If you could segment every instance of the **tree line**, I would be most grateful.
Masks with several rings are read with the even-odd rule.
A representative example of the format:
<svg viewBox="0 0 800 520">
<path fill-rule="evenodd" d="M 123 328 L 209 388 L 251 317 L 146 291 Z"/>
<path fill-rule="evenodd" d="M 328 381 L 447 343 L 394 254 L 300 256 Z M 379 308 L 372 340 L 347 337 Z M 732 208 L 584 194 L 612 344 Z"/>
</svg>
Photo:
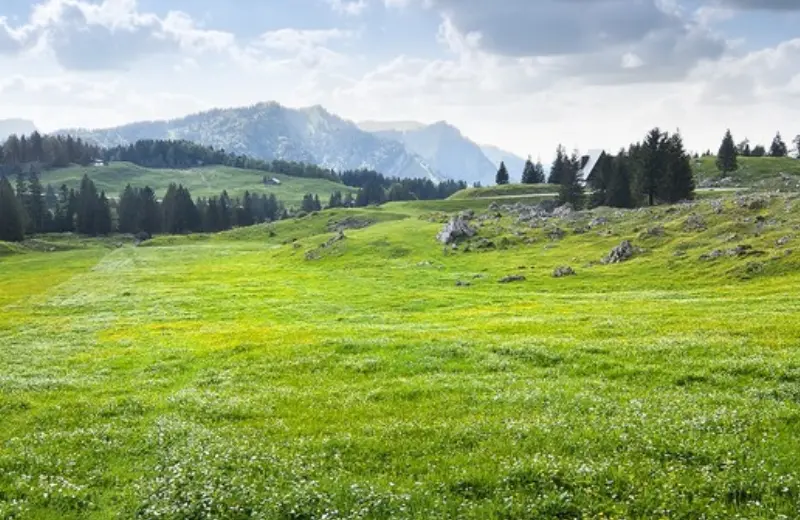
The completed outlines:
<svg viewBox="0 0 800 520">
<path fill-rule="evenodd" d="M 103 151 L 100 147 L 71 136 L 58 136 L 42 135 L 38 132 L 34 132 L 28 136 L 10 135 L 0 147 L 0 172 L 9 175 L 14 175 L 32 163 L 44 168 L 59 168 L 77 164 L 85 166 L 102 157 Z"/>
<path fill-rule="evenodd" d="M 258 195 L 245 192 L 243 197 L 231 198 L 225 190 L 219 196 L 200 198 L 195 202 L 187 188 L 173 183 L 169 186 L 163 199 L 159 201 L 151 187 L 133 188 L 128 184 L 117 200 L 110 200 L 103 191 L 99 191 L 89 176 L 83 176 L 79 189 L 69 188 L 63 184 L 57 191 L 50 185 L 43 189 L 37 169 L 32 168 L 26 173 L 18 173 L 14 186 L 6 175 L 0 175 L 0 241 L 22 241 L 26 236 L 44 233 L 58 233 L 73 232 L 90 236 L 102 236 L 115 232 L 151 235 L 159 233 L 180 234 L 195 232 L 215 232 L 288 218 L 290 213 L 274 194 Z"/>
</svg>

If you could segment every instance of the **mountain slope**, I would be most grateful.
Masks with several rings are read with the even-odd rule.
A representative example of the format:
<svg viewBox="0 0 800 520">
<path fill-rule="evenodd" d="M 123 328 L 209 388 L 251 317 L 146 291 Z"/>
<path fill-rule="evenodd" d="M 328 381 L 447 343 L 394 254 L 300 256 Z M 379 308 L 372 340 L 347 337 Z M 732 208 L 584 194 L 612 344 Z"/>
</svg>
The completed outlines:
<svg viewBox="0 0 800 520">
<path fill-rule="evenodd" d="M 470 182 L 493 183 L 497 168 L 476 143 L 467 138 L 455 127 L 445 122 L 438 122 L 431 125 L 423 125 L 405 122 L 395 123 L 386 123 L 366 122 L 359 125 L 362 129 L 369 129 L 377 136 L 402 143 L 409 151 L 422 157 L 434 171 L 439 171 L 443 176 Z"/>
<path fill-rule="evenodd" d="M 306 162 L 342 171 L 362 168 L 373 169 L 390 176 L 438 178 L 433 171 L 426 167 L 420 157 L 408 152 L 402 144 L 396 141 L 383 139 L 376 135 L 362 130 L 353 123 L 330 113 L 320 106 L 292 110 L 271 101 L 248 107 L 212 110 L 169 121 L 140 122 L 109 129 L 97 130 L 72 129 L 59 131 L 84 138 L 104 146 L 125 145 L 140 139 L 183 139 L 267 160 L 275 159 Z"/>
<path fill-rule="evenodd" d="M 481 149 L 485 156 L 497 167 L 503 161 L 506 165 L 512 180 L 520 180 L 525 166 L 526 159 L 520 157 L 510 152 L 491 145 L 481 145 Z"/>
<path fill-rule="evenodd" d="M 0 121 L 0 140 L 6 140 L 11 134 L 24 135 L 28 135 L 38 130 L 32 121 L 20 119 L 4 119 Z"/>
</svg>

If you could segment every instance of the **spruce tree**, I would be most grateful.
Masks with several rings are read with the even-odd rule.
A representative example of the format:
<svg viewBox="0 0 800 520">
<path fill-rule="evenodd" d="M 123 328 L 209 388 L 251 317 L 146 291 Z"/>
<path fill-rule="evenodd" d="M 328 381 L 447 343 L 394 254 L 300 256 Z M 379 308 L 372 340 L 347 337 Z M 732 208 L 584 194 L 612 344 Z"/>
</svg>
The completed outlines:
<svg viewBox="0 0 800 520">
<path fill-rule="evenodd" d="M 764 146 L 762 145 L 756 145 L 756 146 L 752 148 L 751 155 L 753 157 L 762 157 L 766 156 L 766 150 Z"/>
<path fill-rule="evenodd" d="M 16 196 L 11 184 L 5 176 L 0 176 L 0 241 L 17 242 L 24 240 L 25 234 L 25 220 L 23 214 L 23 209 Z"/>
<path fill-rule="evenodd" d="M 770 156 L 775 157 L 786 157 L 788 154 L 788 148 L 786 144 L 783 140 L 779 131 L 772 142 L 770 149 Z"/>
<path fill-rule="evenodd" d="M 96 221 L 99 212 L 98 207 L 99 198 L 94 184 L 89 178 L 87 174 L 82 179 L 79 192 L 77 196 L 76 221 L 76 229 L 78 233 L 86 235 L 97 235 L 97 226 Z"/>
<path fill-rule="evenodd" d="M 150 235 L 153 235 L 161 231 L 161 209 L 155 195 L 155 192 L 148 186 L 139 191 L 139 207 L 140 211 L 138 227 L 139 230 Z"/>
<path fill-rule="evenodd" d="M 560 185 L 565 171 L 568 166 L 568 157 L 565 149 L 561 144 L 557 148 L 556 156 L 552 165 L 549 178 L 547 183 Z"/>
<path fill-rule="evenodd" d="M 736 171 L 738 168 L 738 164 L 737 157 L 738 153 L 730 130 L 727 130 L 724 137 L 718 152 L 716 163 L 716 165 L 723 178 L 727 177 L 729 173 Z"/>
<path fill-rule="evenodd" d="M 542 160 L 538 160 L 534 165 L 534 184 L 544 184 L 546 181 L 546 177 L 544 167 L 541 161 Z"/>
<path fill-rule="evenodd" d="M 535 167 L 529 155 L 525 163 L 524 169 L 522 175 L 521 182 L 524 184 L 537 184 Z"/>
<path fill-rule="evenodd" d="M 593 207 L 608 205 L 609 193 L 609 188 L 613 174 L 613 162 L 610 156 L 604 153 L 599 159 L 597 164 L 586 180 L 587 185 L 592 188 L 592 193 L 590 199 L 590 205 Z"/>
<path fill-rule="evenodd" d="M 641 166 L 639 184 L 640 190 L 651 206 L 656 204 L 658 193 L 666 175 L 666 167 L 665 152 L 667 135 L 661 132 L 659 128 L 655 128 L 648 133 L 644 142 L 640 149 L 641 159 Z"/>
<path fill-rule="evenodd" d="M 690 158 L 684 147 L 682 138 L 679 132 L 668 136 L 665 142 L 663 157 L 665 162 L 665 173 L 659 187 L 659 197 L 666 202 L 673 203 L 694 198 L 695 183 Z"/>
<path fill-rule="evenodd" d="M 113 224 L 109 200 L 107 198 L 104 191 L 101 191 L 100 195 L 97 200 L 96 205 L 95 227 L 94 234 L 106 236 L 112 232 Z"/>
<path fill-rule="evenodd" d="M 626 208 L 630 208 L 634 206 L 631 187 L 631 174 L 629 166 L 630 161 L 623 149 L 614 159 L 610 161 L 612 171 L 607 190 L 607 205 L 613 207 Z"/>
<path fill-rule="evenodd" d="M 30 233 L 41 233 L 45 231 L 45 225 L 47 209 L 46 210 L 44 195 L 44 189 L 39 178 L 39 176 L 35 168 L 31 167 L 28 176 L 28 192 L 26 202 L 27 222 L 27 226 Z"/>
<path fill-rule="evenodd" d="M 118 228 L 120 233 L 134 234 L 140 231 L 140 195 L 128 184 L 120 195 L 118 209 Z"/>
<path fill-rule="evenodd" d="M 580 166 L 580 160 L 576 152 L 573 156 L 566 159 L 565 166 L 562 173 L 558 199 L 560 204 L 570 204 L 576 209 L 582 209 L 584 204 L 584 194 L 583 181 Z"/>
<path fill-rule="evenodd" d="M 505 163 L 501 160 L 500 166 L 497 172 L 495 181 L 497 185 L 504 185 L 509 184 L 509 174 L 506 167 Z"/>
</svg>

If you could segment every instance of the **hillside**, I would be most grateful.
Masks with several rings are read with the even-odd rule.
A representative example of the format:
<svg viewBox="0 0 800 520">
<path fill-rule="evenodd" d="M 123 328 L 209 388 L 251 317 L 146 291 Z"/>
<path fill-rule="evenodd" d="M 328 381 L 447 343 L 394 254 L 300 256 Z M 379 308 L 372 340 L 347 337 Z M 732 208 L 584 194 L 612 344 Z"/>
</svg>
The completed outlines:
<svg viewBox="0 0 800 520">
<path fill-rule="evenodd" d="M 42 173 L 42 182 L 51 184 L 57 188 L 63 183 L 70 187 L 78 187 L 84 174 L 88 174 L 99 190 L 103 190 L 111 196 L 117 196 L 129 182 L 134 187 L 151 186 L 158 196 L 163 195 L 170 183 L 182 184 L 190 190 L 193 196 L 198 197 L 216 196 L 226 189 L 231 196 L 240 196 L 246 191 L 253 193 L 274 193 L 276 197 L 288 205 L 298 205 L 306 193 L 318 194 L 324 201 L 335 191 L 356 193 L 355 189 L 323 179 L 294 177 L 254 170 L 247 170 L 224 166 L 210 166 L 187 169 L 151 169 L 124 162 L 113 162 L 106 166 L 72 167 L 68 168 L 48 170 Z M 265 186 L 262 181 L 264 176 L 280 179 L 281 184 Z"/>
<path fill-rule="evenodd" d="M 407 178 L 438 178 L 438 174 L 425 166 L 421 158 L 408 151 L 400 142 L 382 139 L 360 129 L 353 123 L 330 113 L 320 106 L 293 109 L 271 102 L 248 107 L 212 110 L 169 121 L 139 122 L 115 128 L 98 130 L 67 129 L 57 132 L 81 137 L 104 146 L 126 145 L 141 139 L 181 139 L 265 160 L 278 159 L 312 164 L 340 171 L 367 168 L 392 176 Z"/>
<path fill-rule="evenodd" d="M 800 199 L 794 196 L 729 196 L 722 200 L 627 211 L 606 209 L 557 217 L 530 206 L 511 204 L 470 218 L 478 236 L 444 247 L 435 238 L 451 215 L 421 211 L 408 202 L 381 209 L 340 210 L 209 236 L 160 237 L 142 247 L 112 241 L 73 245 L 74 237 L 52 237 L 60 248 L 0 253 L 0 412 L 0 516 L 20 518 L 654 518 L 795 518 L 800 494 L 800 445 L 798 440 L 800 361 L 800 306 L 790 296 L 800 287 L 800 256 L 794 253 L 800 221 Z M 605 265 L 600 260 L 625 239 L 633 241 L 632 258 Z M 558 266 L 572 266 L 575 276 L 553 277 Z"/>
<path fill-rule="evenodd" d="M 715 157 L 703 157 L 694 161 L 695 176 L 700 187 L 728 186 L 733 187 L 746 187 L 764 190 L 769 189 L 776 189 L 795 190 L 800 189 L 800 160 L 788 157 L 738 157 L 739 169 L 729 175 L 729 179 L 721 181 Z"/>
</svg>

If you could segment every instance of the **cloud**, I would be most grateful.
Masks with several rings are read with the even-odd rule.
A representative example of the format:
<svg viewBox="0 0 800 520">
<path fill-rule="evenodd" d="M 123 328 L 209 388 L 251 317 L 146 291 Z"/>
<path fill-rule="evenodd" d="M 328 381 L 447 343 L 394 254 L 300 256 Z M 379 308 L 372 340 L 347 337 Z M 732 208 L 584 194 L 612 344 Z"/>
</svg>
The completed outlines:
<svg viewBox="0 0 800 520">
<path fill-rule="evenodd" d="M 335 12 L 351 16 L 357 16 L 362 14 L 367 8 L 369 4 L 368 4 L 367 0 L 325 0 Z"/>
<path fill-rule="evenodd" d="M 27 23 L 15 28 L 10 27 L 5 20 L 0 20 L 0 51 L 13 52 L 21 50 L 32 41 L 43 41 L 61 66 L 66 69 L 87 71 L 117 69 L 123 69 L 144 56 L 162 53 L 218 51 L 227 49 L 235 45 L 235 36 L 229 33 L 198 28 L 190 16 L 182 12 L 172 11 L 163 17 L 139 11 L 135 0 L 105 0 L 100 3 L 93 3 L 83 0 L 48 0 L 35 6 Z"/>
<path fill-rule="evenodd" d="M 701 61 L 719 59 L 726 50 L 725 42 L 708 31 L 705 26 L 687 17 L 682 11 L 661 0 L 510 0 L 492 3 L 481 0 L 417 0 L 440 11 L 446 24 L 475 50 L 512 58 L 548 58 L 555 69 L 560 69 L 563 74 L 601 82 L 671 81 L 681 79 Z M 384 0 L 387 5 L 407 4 L 415 0 Z"/>
<path fill-rule="evenodd" d="M 726 7 L 745 10 L 759 10 L 782 11 L 800 11 L 800 3 L 796 0 L 717 0 L 716 4 Z"/>
</svg>

